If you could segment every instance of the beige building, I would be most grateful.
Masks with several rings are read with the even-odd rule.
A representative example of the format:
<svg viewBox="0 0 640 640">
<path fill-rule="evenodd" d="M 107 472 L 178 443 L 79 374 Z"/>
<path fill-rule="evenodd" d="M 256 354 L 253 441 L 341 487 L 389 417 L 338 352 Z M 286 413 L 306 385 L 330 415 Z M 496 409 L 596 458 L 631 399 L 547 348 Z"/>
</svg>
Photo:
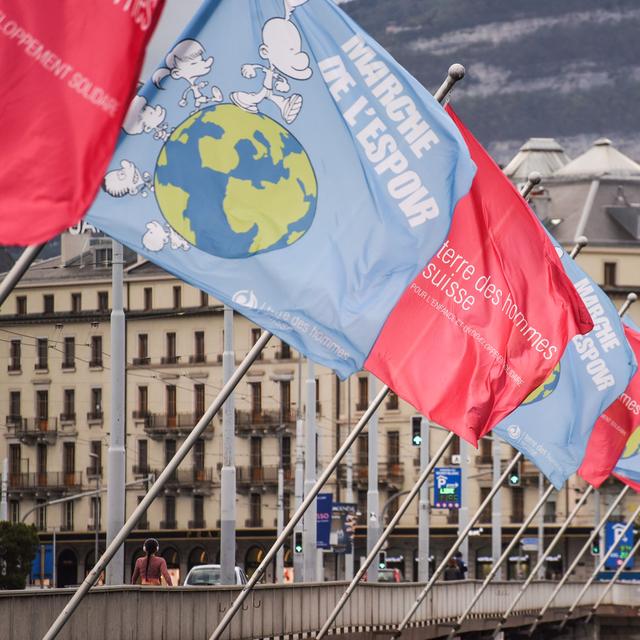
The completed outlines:
<svg viewBox="0 0 640 640">
<path fill-rule="evenodd" d="M 47 545 L 56 533 L 57 585 L 77 584 L 93 564 L 95 527 L 104 548 L 104 499 L 85 498 L 28 512 L 37 505 L 106 485 L 110 422 L 110 241 L 99 234 L 63 235 L 62 256 L 41 261 L 30 270 L 0 310 L 0 351 L 7 366 L 1 369 L 0 414 L 7 416 L 0 431 L 0 459 L 9 458 L 9 518 L 35 523 Z M 129 252 L 125 272 L 126 344 L 126 511 L 129 515 L 144 494 L 146 478 L 162 469 L 222 386 L 223 321 L 221 304 Z M 620 304 L 628 292 L 640 289 L 640 204 L 640 168 L 601 141 L 590 156 L 571 162 L 556 142 L 532 140 L 505 170 L 518 183 L 532 168 L 545 173 L 545 181 L 533 200 L 537 213 L 567 247 L 583 232 L 592 240 L 577 261 Z M 237 563 L 251 572 L 275 537 L 277 473 L 281 448 L 285 482 L 285 518 L 294 508 L 295 418 L 299 408 L 299 356 L 275 337 L 236 391 Z M 219 560 L 221 419 L 218 415 L 127 542 L 125 568 L 129 573 L 148 535 L 159 538 L 162 554 L 179 580 L 195 564 Z M 411 408 L 391 394 L 379 412 L 379 474 L 380 506 L 387 521 L 398 504 L 395 495 L 411 488 L 419 472 L 419 449 L 411 445 Z M 316 366 L 318 444 L 317 467 L 324 467 L 371 399 L 368 377 L 364 372 L 343 383 L 328 369 Z M 505 545 L 538 499 L 538 473 L 530 463 L 523 463 L 521 485 L 502 490 L 503 538 Z M 386 548 L 388 564 L 401 570 L 406 580 L 417 578 L 417 508 L 413 504 Z M 466 494 L 472 514 L 491 487 L 491 440 L 486 437 L 469 457 Z M 353 492 L 361 514 L 356 537 L 356 565 L 365 548 L 368 451 L 366 434 L 358 440 L 353 452 Z M 547 566 L 547 575 L 559 574 L 594 526 L 595 501 L 589 500 Z M 547 542 L 577 501 L 586 485 L 574 476 L 563 490 L 553 494 L 541 515 Z M 480 575 L 491 566 L 491 517 L 486 511 L 469 541 L 470 575 Z M 431 553 L 440 560 L 457 532 L 458 511 L 431 510 Z M 233 325 L 236 362 L 241 362 L 261 331 L 238 314 Z M 530 541 L 509 558 L 507 576 L 523 576 L 536 560 Z M 347 501 L 345 463 L 327 487 L 337 501 Z M 331 553 L 325 555 L 325 578 L 342 577 L 342 561 Z M 621 486 L 612 480 L 599 493 L 602 513 Z M 444 429 L 431 428 L 430 449 L 434 453 L 445 436 Z M 458 441 L 444 459 L 443 465 L 459 464 Z M 633 497 L 616 512 L 619 519 L 629 515 Z M 509 445 L 503 445 L 503 461 L 514 455 Z M 640 303 L 630 315 L 640 321 Z M 537 521 L 526 537 L 537 536 Z M 590 558 L 579 571 L 589 571 Z M 289 548 L 284 562 L 292 564 Z"/>
</svg>

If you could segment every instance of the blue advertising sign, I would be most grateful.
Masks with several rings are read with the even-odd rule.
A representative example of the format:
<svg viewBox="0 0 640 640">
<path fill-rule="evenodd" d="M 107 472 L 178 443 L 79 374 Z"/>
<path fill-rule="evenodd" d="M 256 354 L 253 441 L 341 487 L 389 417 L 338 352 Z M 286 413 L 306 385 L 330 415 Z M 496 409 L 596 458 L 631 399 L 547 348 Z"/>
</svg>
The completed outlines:
<svg viewBox="0 0 640 640">
<path fill-rule="evenodd" d="M 633 527 L 630 527 L 628 531 L 622 536 L 621 535 L 627 523 L 613 522 L 607 522 L 605 529 L 605 552 L 615 546 L 616 548 L 607 560 L 605 564 L 605 568 L 610 569 L 617 569 L 629 555 L 634 543 Z M 634 567 L 634 559 L 630 558 L 625 568 L 630 569 Z"/>
<path fill-rule="evenodd" d="M 355 532 L 355 527 L 357 523 L 357 504 L 353 503 L 349 503 L 335 502 L 333 506 L 331 532 L 331 545 L 334 553 L 345 554 L 352 553 L 353 548 L 352 543 L 353 536 Z"/>
<path fill-rule="evenodd" d="M 433 508 L 441 508 L 456 509 L 461 507 L 461 469 L 448 467 L 436 467 L 434 473 L 434 495 Z"/>
<path fill-rule="evenodd" d="M 317 548 L 327 549 L 331 549 L 330 541 L 331 525 L 333 501 L 333 497 L 331 493 L 319 493 L 317 499 L 317 539 L 316 544 Z"/>
<path fill-rule="evenodd" d="M 31 578 L 32 583 L 40 580 L 41 578 L 45 581 L 51 581 L 53 578 L 53 544 L 48 544 L 46 545 L 40 545 L 37 547 L 36 554 L 32 563 Z M 41 553 L 44 546 L 44 563 L 41 568 Z"/>
</svg>

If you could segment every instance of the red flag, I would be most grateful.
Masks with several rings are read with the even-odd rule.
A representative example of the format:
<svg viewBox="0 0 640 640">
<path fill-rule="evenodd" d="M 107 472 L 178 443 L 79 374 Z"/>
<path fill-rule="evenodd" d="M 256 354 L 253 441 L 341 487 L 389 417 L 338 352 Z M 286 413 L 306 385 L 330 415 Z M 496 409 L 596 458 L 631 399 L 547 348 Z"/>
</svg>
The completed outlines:
<svg viewBox="0 0 640 640">
<path fill-rule="evenodd" d="M 473 444 L 523 401 L 531 390 L 545 380 L 560 358 L 569 339 L 577 333 L 586 333 L 594 327 L 589 314 L 564 270 L 555 247 L 524 200 L 481 146 L 450 109 L 451 115 L 462 133 L 478 169 L 471 190 L 457 206 L 448 240 L 405 292 L 387 320 L 364 366 L 430 419 L 454 431 Z"/>
<path fill-rule="evenodd" d="M 59 0 L 55 2 L 0 0 L 0 75 L 3 81 L 3 94 L 0 109 L 2 128 L 2 169 L 0 173 L 0 244 L 25 245 L 43 242 L 80 220 L 94 198 L 113 152 L 120 128 L 138 79 L 145 47 L 160 14 L 164 0 L 138 0 L 134 2 L 107 0 Z"/>
<path fill-rule="evenodd" d="M 640 369 L 634 376 L 623 394 L 612 404 L 598 420 L 595 425 L 588 443 L 586 453 L 578 473 L 585 480 L 597 488 L 609 477 L 622 455 L 629 440 L 634 432 L 640 425 Z M 625 335 L 639 363 L 640 361 L 640 333 L 629 326 L 625 325 Z M 620 479 L 634 486 L 627 478 L 616 475 Z"/>
</svg>

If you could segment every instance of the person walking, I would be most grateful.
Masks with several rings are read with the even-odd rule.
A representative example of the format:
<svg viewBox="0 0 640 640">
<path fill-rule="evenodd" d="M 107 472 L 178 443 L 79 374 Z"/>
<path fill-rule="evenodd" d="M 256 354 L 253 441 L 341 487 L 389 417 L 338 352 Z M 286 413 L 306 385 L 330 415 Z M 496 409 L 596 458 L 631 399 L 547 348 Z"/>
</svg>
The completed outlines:
<svg viewBox="0 0 640 640">
<path fill-rule="evenodd" d="M 459 574 L 459 579 L 463 580 L 466 578 L 466 574 L 468 570 L 467 566 L 463 559 L 462 552 L 458 551 L 454 554 L 454 558 L 458 568 Z"/>
<path fill-rule="evenodd" d="M 165 559 L 156 555 L 159 549 L 159 542 L 154 538 L 149 538 L 144 543 L 143 548 L 146 555 L 137 560 L 131 580 L 131 584 L 136 584 L 139 577 L 142 585 L 150 585 L 157 586 L 161 585 L 161 576 L 164 578 L 168 586 L 172 586 L 172 578 L 168 571 Z"/>
<path fill-rule="evenodd" d="M 444 581 L 450 581 L 459 580 L 461 579 L 460 575 L 459 566 L 454 558 L 450 558 L 448 562 L 444 571 Z"/>
</svg>

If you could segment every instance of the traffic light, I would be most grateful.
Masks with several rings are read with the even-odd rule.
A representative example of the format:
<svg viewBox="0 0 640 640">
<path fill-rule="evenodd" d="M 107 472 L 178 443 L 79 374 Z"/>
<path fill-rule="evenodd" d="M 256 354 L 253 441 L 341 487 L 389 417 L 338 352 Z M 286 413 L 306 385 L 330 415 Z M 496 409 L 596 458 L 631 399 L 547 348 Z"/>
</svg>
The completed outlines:
<svg viewBox="0 0 640 640">
<path fill-rule="evenodd" d="M 420 447 L 422 443 L 421 427 L 422 421 L 422 416 L 414 416 L 411 418 L 412 436 L 412 445 L 416 447 Z"/>
<path fill-rule="evenodd" d="M 378 564 L 378 568 L 381 569 L 385 569 L 386 567 L 386 552 L 384 551 L 380 551 L 379 553 Z"/>
<path fill-rule="evenodd" d="M 600 543 L 598 538 L 597 538 L 592 542 L 591 547 L 591 554 L 594 556 L 599 556 L 600 554 Z"/>
<path fill-rule="evenodd" d="M 508 483 L 510 487 L 517 487 L 521 486 L 521 473 L 520 462 L 518 462 L 509 474 L 508 479 Z"/>
<path fill-rule="evenodd" d="M 303 535 L 301 531 L 296 531 L 298 532 L 294 532 L 294 553 L 298 553 L 299 554 L 303 552 L 303 544 L 302 537 Z"/>
</svg>

